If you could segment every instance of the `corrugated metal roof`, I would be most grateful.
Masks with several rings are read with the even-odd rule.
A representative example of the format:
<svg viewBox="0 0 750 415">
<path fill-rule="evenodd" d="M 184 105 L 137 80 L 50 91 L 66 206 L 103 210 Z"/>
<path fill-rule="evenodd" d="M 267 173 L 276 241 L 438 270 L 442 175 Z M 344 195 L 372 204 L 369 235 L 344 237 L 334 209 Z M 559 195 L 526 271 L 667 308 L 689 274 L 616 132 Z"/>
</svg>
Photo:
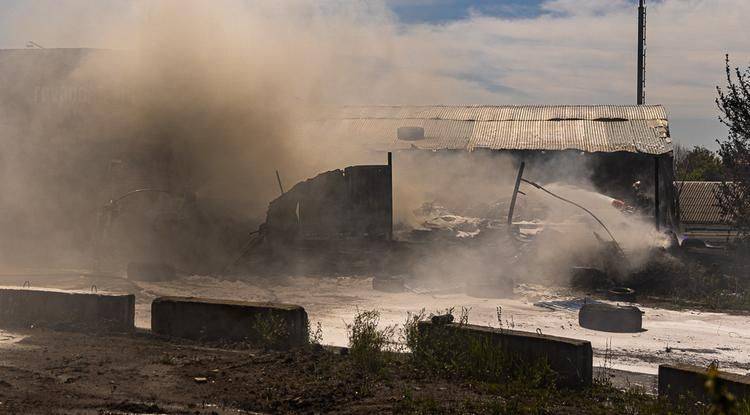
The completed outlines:
<svg viewBox="0 0 750 415">
<path fill-rule="evenodd" d="M 690 224 L 721 224 L 725 223 L 715 195 L 720 188 L 721 182 L 707 181 L 687 181 L 685 182 L 675 182 L 675 187 L 679 193 L 680 207 L 680 222 Z"/>
<path fill-rule="evenodd" d="M 665 110 L 661 105 L 635 106 L 602 105 L 598 106 L 399 106 L 345 107 L 328 118 L 344 126 L 345 134 L 358 137 L 369 143 L 390 149 L 397 149 L 414 147 L 422 149 L 462 149 L 470 151 L 480 148 L 498 150 L 561 150 L 570 149 L 591 152 L 615 152 L 622 151 L 652 154 L 663 154 L 672 151 L 672 141 L 669 135 L 668 123 Z M 419 126 L 425 128 L 425 140 L 404 142 L 396 139 L 396 129 L 402 126 Z"/>
</svg>

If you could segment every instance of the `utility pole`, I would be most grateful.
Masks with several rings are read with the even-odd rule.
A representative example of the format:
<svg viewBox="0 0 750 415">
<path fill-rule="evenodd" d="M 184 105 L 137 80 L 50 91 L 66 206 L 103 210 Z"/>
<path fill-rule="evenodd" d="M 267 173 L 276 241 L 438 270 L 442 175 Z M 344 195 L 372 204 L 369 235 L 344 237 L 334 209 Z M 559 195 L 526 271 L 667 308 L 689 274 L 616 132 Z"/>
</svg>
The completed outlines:
<svg viewBox="0 0 750 415">
<path fill-rule="evenodd" d="M 637 82 L 637 105 L 645 105 L 645 74 L 646 70 L 645 66 L 646 50 L 646 13 L 645 0 L 639 0 L 638 15 L 638 31 Z"/>
<path fill-rule="evenodd" d="M 645 75 L 646 69 L 645 65 L 646 51 L 646 13 L 645 0 L 639 0 L 638 15 L 638 39 L 637 62 L 637 105 L 645 105 Z M 660 179 L 659 174 L 659 157 L 655 155 L 654 160 L 654 217 L 656 230 L 660 230 L 660 206 L 659 183 Z"/>
</svg>

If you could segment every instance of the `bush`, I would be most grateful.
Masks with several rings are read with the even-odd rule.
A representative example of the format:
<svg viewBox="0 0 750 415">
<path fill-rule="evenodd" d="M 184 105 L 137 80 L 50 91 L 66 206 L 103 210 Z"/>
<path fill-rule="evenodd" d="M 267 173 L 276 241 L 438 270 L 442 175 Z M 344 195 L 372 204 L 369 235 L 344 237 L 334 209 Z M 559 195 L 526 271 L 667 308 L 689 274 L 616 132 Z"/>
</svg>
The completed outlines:
<svg viewBox="0 0 750 415">
<path fill-rule="evenodd" d="M 347 326 L 349 341 L 350 354 L 357 365 L 362 369 L 368 372 L 377 372 L 382 368 L 385 362 L 385 357 L 383 352 L 389 351 L 394 342 L 395 330 L 395 326 L 387 326 L 384 328 L 379 328 L 380 313 L 374 310 L 357 312 L 352 324 Z"/>
<path fill-rule="evenodd" d="M 419 322 L 425 320 L 423 311 L 416 314 L 409 314 L 403 330 L 406 344 L 411 351 L 412 363 L 418 368 L 429 373 L 449 378 L 467 378 L 487 382 L 511 382 L 522 379 L 526 387 L 547 387 L 554 383 L 555 374 L 551 370 L 547 362 L 542 360 L 528 364 L 514 361 L 504 354 L 501 347 L 488 337 L 479 339 L 453 327 L 436 324 L 429 325 L 430 336 L 419 329 Z M 468 309 L 462 308 L 458 320 L 458 325 L 468 324 Z M 446 311 L 452 315 L 455 309 L 450 309 Z"/>
<path fill-rule="evenodd" d="M 257 337 L 251 343 L 257 346 L 265 347 L 275 349 L 283 349 L 288 348 L 289 334 L 284 318 L 271 312 L 270 314 L 256 317 L 253 326 L 253 330 Z"/>
<path fill-rule="evenodd" d="M 317 322 L 315 330 L 311 329 L 309 321 L 305 324 L 307 324 L 306 329 L 308 341 L 308 344 L 320 346 L 323 342 L 323 335 L 322 324 L 319 322 Z"/>
</svg>

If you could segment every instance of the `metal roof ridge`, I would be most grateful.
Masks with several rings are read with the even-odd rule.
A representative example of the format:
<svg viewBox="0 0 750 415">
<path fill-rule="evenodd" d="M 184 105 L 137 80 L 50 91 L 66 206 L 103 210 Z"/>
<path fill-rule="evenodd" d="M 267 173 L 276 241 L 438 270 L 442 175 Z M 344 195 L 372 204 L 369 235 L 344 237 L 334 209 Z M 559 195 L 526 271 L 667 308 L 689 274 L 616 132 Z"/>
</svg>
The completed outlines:
<svg viewBox="0 0 750 415">
<path fill-rule="evenodd" d="M 436 104 L 428 105 L 424 104 L 414 105 L 409 104 L 401 105 L 379 105 L 344 105 L 339 108 L 601 108 L 605 107 L 624 108 L 647 108 L 664 107 L 664 104 L 646 104 L 642 105 L 628 104 Z"/>
</svg>

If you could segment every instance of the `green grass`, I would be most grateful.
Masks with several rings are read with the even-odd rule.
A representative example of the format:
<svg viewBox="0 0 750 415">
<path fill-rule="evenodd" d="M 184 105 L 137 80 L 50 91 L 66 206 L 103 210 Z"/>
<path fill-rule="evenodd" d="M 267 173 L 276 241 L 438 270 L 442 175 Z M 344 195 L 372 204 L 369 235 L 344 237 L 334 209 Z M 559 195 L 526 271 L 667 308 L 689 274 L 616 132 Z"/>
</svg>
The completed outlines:
<svg viewBox="0 0 750 415">
<path fill-rule="evenodd" d="M 715 310 L 732 310 L 743 311 L 750 310 L 750 279 L 745 276 L 746 271 L 729 267 L 722 267 L 701 263 L 691 258 L 688 253 L 679 258 L 663 252 L 654 256 L 647 262 L 634 269 L 621 280 L 588 281 L 588 285 L 578 288 L 589 289 L 608 289 L 615 285 L 624 285 L 636 290 L 641 302 L 658 302 L 666 306 L 700 308 Z"/>
<path fill-rule="evenodd" d="M 395 380 L 405 372 L 424 380 L 426 385 L 438 379 L 458 385 L 469 385 L 475 396 L 458 401 L 453 397 L 439 394 L 416 392 L 406 388 L 392 409 L 396 413 L 425 414 L 452 413 L 532 414 L 688 414 L 711 415 L 750 415 L 750 403 L 737 401 L 720 389 L 709 389 L 711 402 L 704 404 L 691 404 L 689 399 L 674 403 L 650 395 L 640 388 L 621 390 L 614 387 L 607 376 L 598 377 L 592 386 L 581 389 L 565 389 L 557 387 L 555 375 L 544 360 L 522 365 L 503 355 L 499 348 L 489 342 L 462 335 L 454 329 L 444 335 L 433 333 L 425 337 L 417 325 L 428 317 L 424 310 L 408 314 L 405 324 L 397 331 L 394 326 L 379 327 L 380 314 L 376 311 L 358 312 L 349 328 L 350 354 L 356 367 L 364 372 L 360 394 L 368 397 L 378 384 L 392 387 Z M 456 320 L 460 324 L 468 324 L 468 310 L 464 309 Z M 409 352 L 394 359 L 394 351 Z M 430 329 L 442 330 L 446 328 L 431 324 Z"/>
<path fill-rule="evenodd" d="M 378 372 L 384 365 L 386 358 L 385 351 L 391 351 L 396 333 L 396 326 L 379 327 L 380 315 L 378 311 L 370 310 L 358 312 L 355 316 L 352 324 L 347 325 L 349 345 L 349 352 L 355 363 L 361 368 L 370 373 Z"/>
</svg>

